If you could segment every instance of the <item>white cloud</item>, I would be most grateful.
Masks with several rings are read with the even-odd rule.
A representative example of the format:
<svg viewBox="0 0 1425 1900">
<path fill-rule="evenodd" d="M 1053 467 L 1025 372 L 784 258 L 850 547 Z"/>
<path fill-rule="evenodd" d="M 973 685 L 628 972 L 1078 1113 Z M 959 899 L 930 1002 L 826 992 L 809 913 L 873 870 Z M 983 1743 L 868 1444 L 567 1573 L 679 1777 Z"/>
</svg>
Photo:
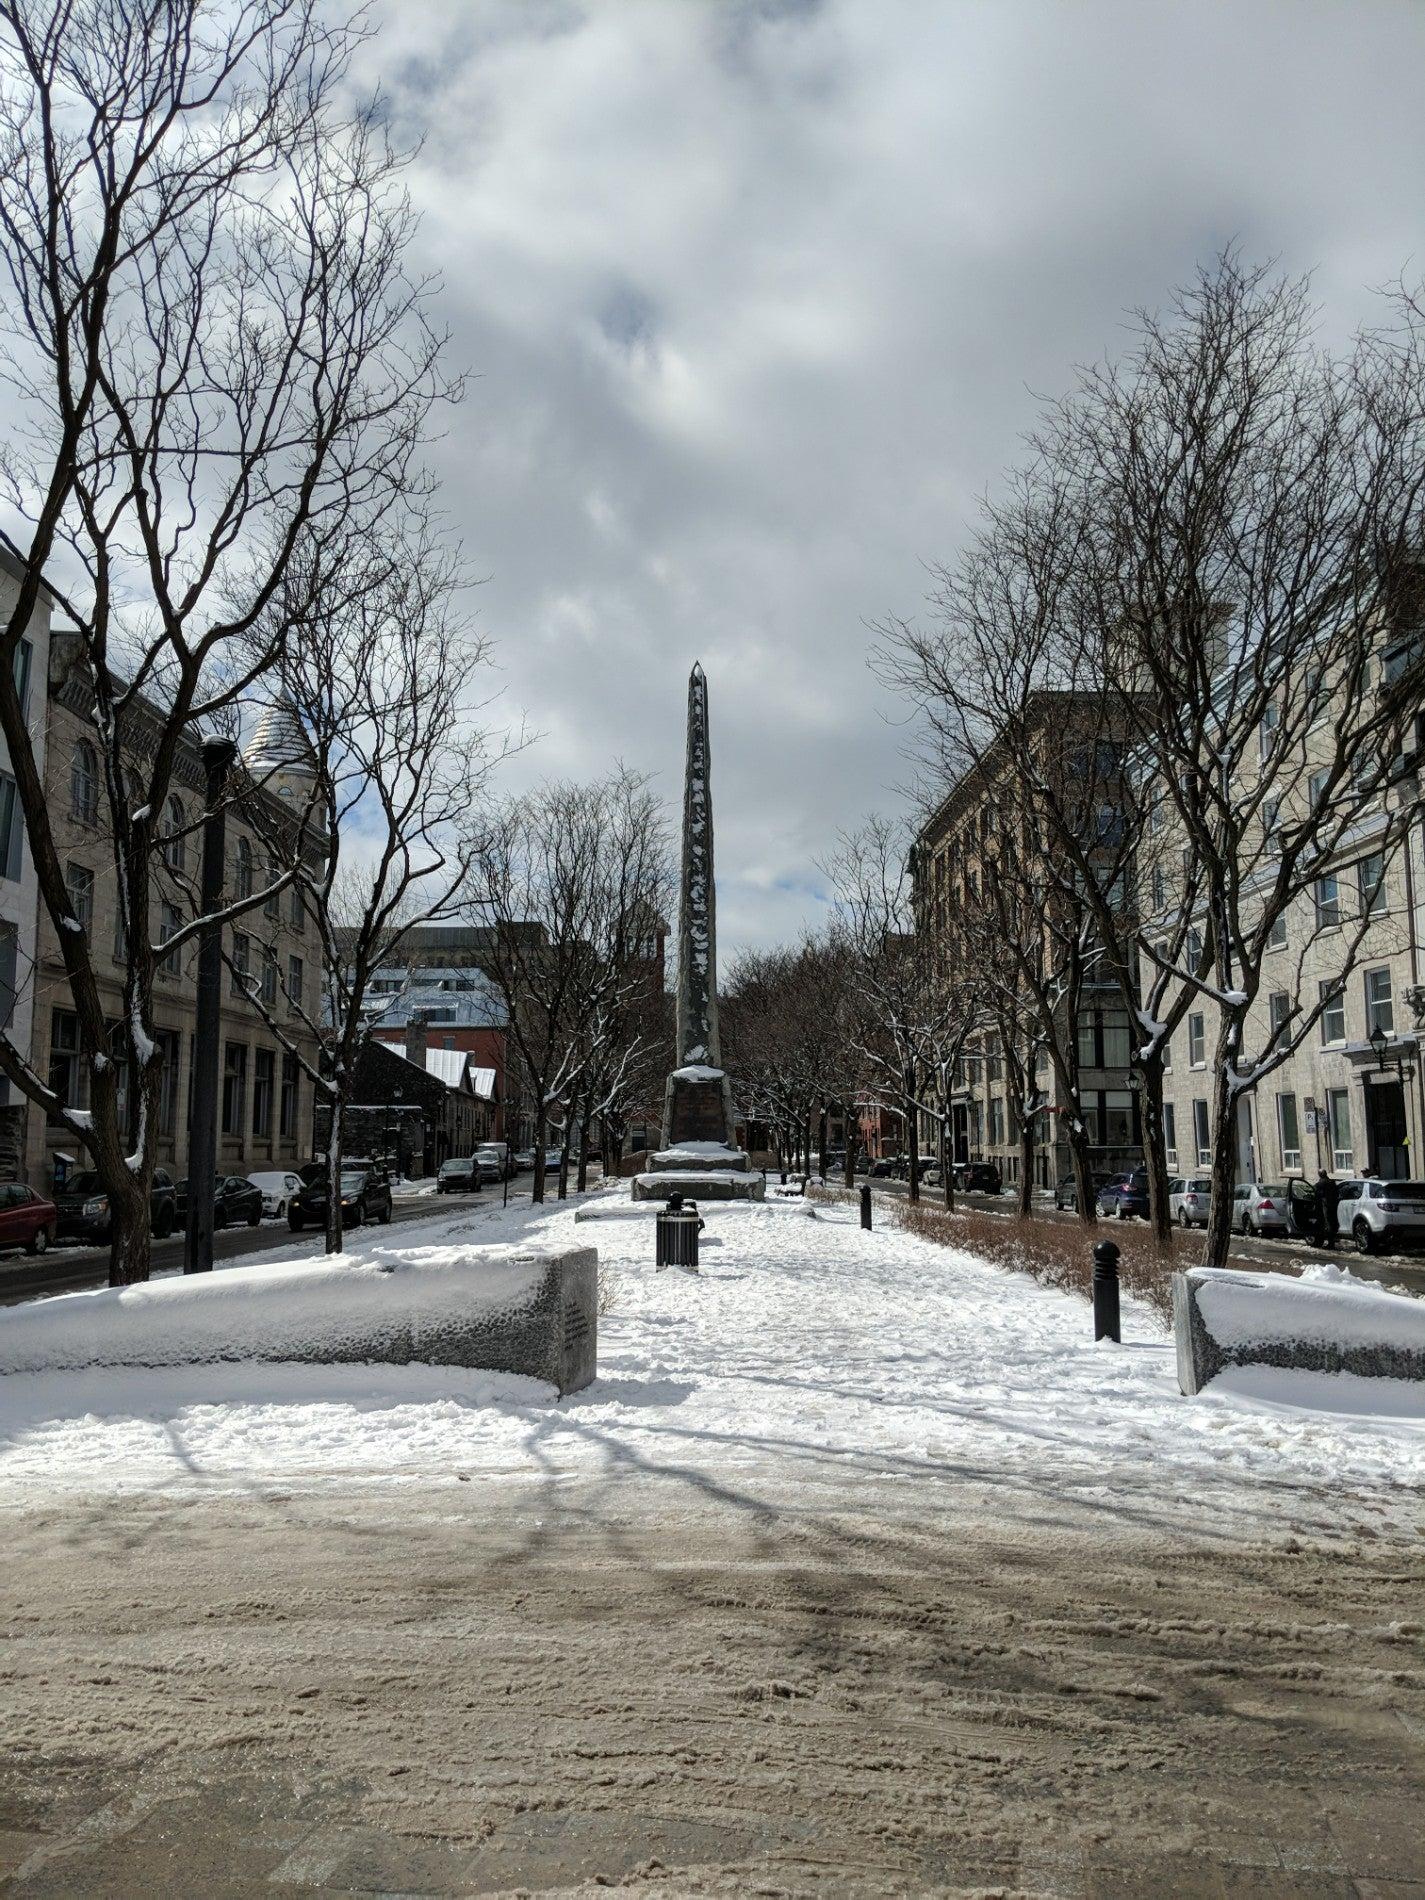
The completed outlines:
<svg viewBox="0 0 1425 1900">
<path fill-rule="evenodd" d="M 866 621 L 918 607 L 926 560 L 948 556 L 1034 411 L 1032 392 L 1062 389 L 1075 362 L 1113 348 L 1127 304 L 1156 301 L 1226 240 L 1317 275 L 1330 329 L 1349 327 L 1416 246 L 1425 134 L 1415 92 L 1425 50 L 1425 9 L 1261 0 L 1251 8 L 1176 5 L 827 0 L 825 5 L 624 0 L 586 6 L 479 0 L 401 7 L 387 0 L 372 51 L 398 127 L 425 139 L 415 178 L 426 257 L 445 274 L 440 308 L 475 379 L 435 456 L 474 570 L 490 576 L 477 601 L 517 703 L 546 735 L 517 773 L 591 774 L 616 756 L 658 771 L 677 802 L 685 672 L 700 657 L 710 677 L 723 942 L 768 941 L 815 912 L 813 859 L 863 808 L 895 802 L 901 717 L 865 672 Z"/>
</svg>

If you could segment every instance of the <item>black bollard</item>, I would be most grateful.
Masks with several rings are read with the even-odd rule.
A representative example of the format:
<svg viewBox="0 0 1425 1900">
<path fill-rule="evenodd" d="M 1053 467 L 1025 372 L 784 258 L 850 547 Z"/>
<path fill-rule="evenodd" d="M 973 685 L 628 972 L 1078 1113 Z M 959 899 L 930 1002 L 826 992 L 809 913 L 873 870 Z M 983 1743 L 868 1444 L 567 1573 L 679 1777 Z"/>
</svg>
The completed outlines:
<svg viewBox="0 0 1425 1900">
<path fill-rule="evenodd" d="M 872 1199 L 870 1186 L 864 1183 L 860 1189 L 860 1225 L 865 1230 L 872 1230 Z"/>
<path fill-rule="evenodd" d="M 1118 1269 L 1121 1249 L 1111 1240 L 1105 1239 L 1096 1243 L 1093 1250 L 1092 1287 L 1093 1291 L 1094 1336 L 1096 1341 L 1106 1337 L 1121 1344 Z"/>
</svg>

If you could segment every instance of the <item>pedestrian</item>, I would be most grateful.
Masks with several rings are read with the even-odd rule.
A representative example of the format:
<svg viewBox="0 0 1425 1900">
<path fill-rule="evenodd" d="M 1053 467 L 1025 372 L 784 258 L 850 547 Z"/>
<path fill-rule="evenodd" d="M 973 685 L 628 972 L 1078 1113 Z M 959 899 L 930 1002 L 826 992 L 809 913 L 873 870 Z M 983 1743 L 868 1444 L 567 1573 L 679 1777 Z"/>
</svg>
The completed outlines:
<svg viewBox="0 0 1425 1900">
<path fill-rule="evenodd" d="M 1336 1243 L 1336 1215 L 1339 1196 L 1337 1185 L 1332 1177 L 1323 1167 L 1319 1172 L 1315 1186 L 1314 1237 L 1316 1246 L 1333 1251 Z"/>
</svg>

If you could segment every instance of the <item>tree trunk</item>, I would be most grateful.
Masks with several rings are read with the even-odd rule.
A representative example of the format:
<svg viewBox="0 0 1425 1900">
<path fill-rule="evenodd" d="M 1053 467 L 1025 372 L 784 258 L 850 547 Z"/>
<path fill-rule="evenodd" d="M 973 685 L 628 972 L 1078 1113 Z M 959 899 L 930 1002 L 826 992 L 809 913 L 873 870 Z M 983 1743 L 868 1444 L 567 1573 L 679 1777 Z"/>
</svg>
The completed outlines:
<svg viewBox="0 0 1425 1900">
<path fill-rule="evenodd" d="M 920 1189 L 918 1128 L 914 1119 L 914 1095 L 908 1091 L 903 1098 L 904 1123 L 909 1139 L 908 1162 L 908 1198 L 912 1205 L 920 1201 Z"/>
<path fill-rule="evenodd" d="M 573 1130 L 572 1116 L 566 1116 L 562 1139 L 558 1174 L 557 1199 L 564 1202 L 568 1197 L 570 1159 Z"/>
<path fill-rule="evenodd" d="M 327 1197 L 325 1224 L 325 1243 L 327 1255 L 335 1255 L 343 1252 L 343 1230 L 340 1187 L 343 1138 L 343 1102 L 338 1098 L 332 1101 L 326 1165 Z"/>
<path fill-rule="evenodd" d="M 947 1104 L 946 1112 L 942 1120 L 940 1135 L 940 1146 L 943 1198 L 945 1210 L 951 1213 L 954 1209 L 954 1194 L 953 1171 L 950 1149 L 949 1109 Z"/>
<path fill-rule="evenodd" d="M 1149 1218 L 1159 1252 L 1166 1254 L 1171 1252 L 1173 1243 L 1172 1222 L 1168 1186 L 1169 1181 L 1163 1119 L 1163 1072 L 1160 1058 L 1153 1057 L 1141 1067 L 1140 1113 L 1142 1138 L 1149 1193 Z"/>
<path fill-rule="evenodd" d="M 828 1117 L 827 1108 L 823 1104 L 819 1114 L 818 1140 L 819 1144 L 818 1161 L 818 1170 L 820 1178 L 825 1181 L 827 1173 Z"/>
<path fill-rule="evenodd" d="M 149 1196 L 135 1176 L 130 1175 L 128 1183 L 108 1190 L 110 1213 L 110 1251 L 108 1284 L 112 1287 L 120 1287 L 149 1280 L 151 1270 L 151 1228 Z"/>
<path fill-rule="evenodd" d="M 1225 1020 L 1218 1041 L 1213 1090 L 1211 1197 L 1201 1265 L 1219 1267 L 1228 1263 L 1237 1169 L 1237 1118 L 1240 1095 L 1232 1089 L 1228 1075 L 1229 1062 L 1235 1061 L 1241 1045 L 1241 1021 Z"/>
<path fill-rule="evenodd" d="M 849 1191 L 855 1188 L 855 1165 L 860 1149 L 859 1137 L 848 1134 L 844 1171 L 844 1185 Z"/>
<path fill-rule="evenodd" d="M 592 1119 L 590 1114 L 585 1114 L 580 1125 L 580 1149 L 577 1176 L 577 1191 L 582 1194 L 587 1191 L 589 1150 L 589 1133 Z"/>
<path fill-rule="evenodd" d="M 1093 1181 L 1090 1150 L 1087 1134 L 1076 1107 L 1067 1118 L 1068 1139 L 1072 1171 L 1075 1183 L 1078 1218 L 1082 1224 L 1092 1226 L 1097 1224 L 1096 1192 Z"/>
<path fill-rule="evenodd" d="M 535 1165 L 531 1196 L 533 1204 L 542 1204 L 545 1197 L 545 1155 L 547 1135 L 547 1112 L 543 1104 L 543 1093 L 542 1088 L 535 1120 Z"/>
</svg>

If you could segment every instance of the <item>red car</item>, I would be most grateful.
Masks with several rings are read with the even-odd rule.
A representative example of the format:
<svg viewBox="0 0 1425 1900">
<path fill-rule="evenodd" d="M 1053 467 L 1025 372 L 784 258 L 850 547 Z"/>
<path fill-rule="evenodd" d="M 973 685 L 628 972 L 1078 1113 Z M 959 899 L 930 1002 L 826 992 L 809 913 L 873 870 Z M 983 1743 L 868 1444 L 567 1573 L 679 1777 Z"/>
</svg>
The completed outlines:
<svg viewBox="0 0 1425 1900">
<path fill-rule="evenodd" d="M 23 1183 L 0 1184 L 0 1252 L 22 1246 L 31 1256 L 45 1253 L 55 1235 L 58 1211 L 55 1204 Z"/>
</svg>

